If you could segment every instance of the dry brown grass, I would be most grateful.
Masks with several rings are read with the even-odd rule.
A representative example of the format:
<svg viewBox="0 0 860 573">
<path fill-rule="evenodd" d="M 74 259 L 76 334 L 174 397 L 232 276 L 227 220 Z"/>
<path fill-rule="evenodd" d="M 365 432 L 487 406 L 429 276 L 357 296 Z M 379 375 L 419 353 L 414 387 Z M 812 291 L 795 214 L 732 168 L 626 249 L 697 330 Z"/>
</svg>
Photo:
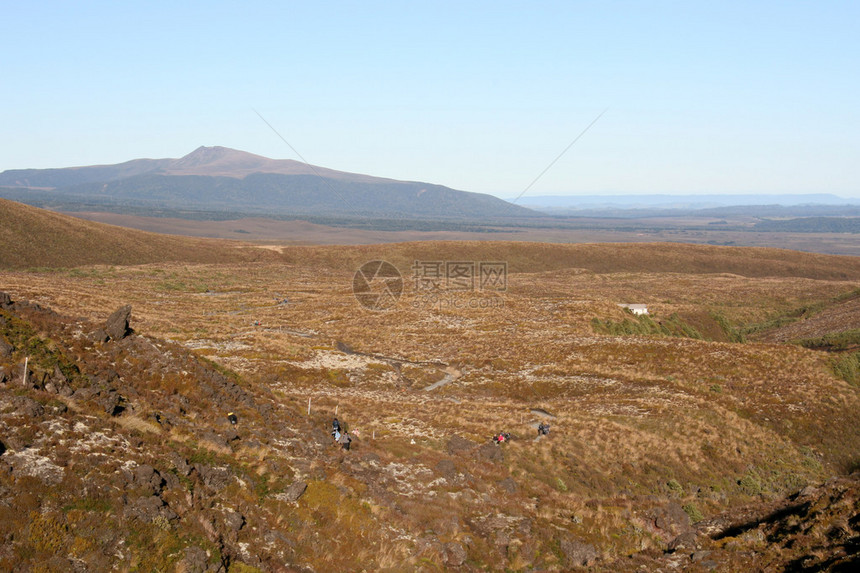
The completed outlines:
<svg viewBox="0 0 860 573">
<path fill-rule="evenodd" d="M 650 336 L 603 336 L 593 333 L 591 318 L 623 319 L 618 302 L 645 302 L 657 320 L 675 313 L 706 316 L 717 311 L 733 323 L 753 322 L 856 289 L 860 266 L 857 261 L 774 251 L 645 245 L 551 246 L 449 243 L 376 247 L 284 249 L 285 264 L 157 264 L 50 272 L 4 272 L 0 289 L 51 306 L 62 313 L 102 320 L 120 304 L 133 304 L 133 328 L 147 335 L 172 339 L 242 373 L 244 385 L 273 393 L 283 414 L 323 428 L 335 411 L 357 436 L 351 459 L 330 448 L 320 450 L 317 466 L 305 470 L 289 440 L 236 450 L 200 443 L 215 454 L 249 464 L 255 475 L 277 480 L 280 462 L 310 481 L 309 492 L 294 508 L 272 503 L 273 520 L 296 540 L 296 551 L 317 569 L 350 568 L 359 556 L 376 570 L 444 567 L 439 547 L 417 543 L 426 530 L 443 542 L 464 540 L 474 521 L 489 511 L 528 518 L 540 532 L 567 531 L 611 556 L 666 544 L 663 536 L 643 530 L 635 512 L 669 500 L 693 504 L 708 516 L 759 496 L 781 494 L 849 468 L 860 450 L 859 391 L 833 377 L 822 354 L 790 345 L 697 340 Z M 397 311 L 379 314 L 362 309 L 351 294 L 352 273 L 359 264 L 375 257 L 397 262 L 407 278 L 412 260 L 507 260 L 511 269 L 501 307 L 469 306 L 481 293 L 458 294 L 451 299 L 467 304 L 436 308 L 411 305 L 415 295 L 409 283 Z M 490 464 L 473 454 L 449 455 L 445 444 L 454 433 L 482 444 L 500 429 L 512 432 L 516 439 L 504 447 L 505 461 Z M 501 558 L 488 540 L 478 540 L 468 552 L 494 569 L 529 562 L 520 552 Z M 534 442 L 537 406 L 556 415 L 550 437 Z M 441 478 L 434 469 L 441 460 L 452 460 L 462 477 Z M 423 388 L 444 376 L 447 367 L 462 374 L 449 384 L 427 393 Z M 379 464 L 341 471 L 365 452 L 378 455 Z M 519 492 L 500 496 L 498 480 L 512 475 Z M 363 471 L 386 483 L 381 493 L 356 477 Z M 338 341 L 374 356 L 351 355 L 338 350 Z M 190 435 L 173 432 L 176 442 L 191 444 Z M 547 567 L 562 567 L 556 557 L 546 557 Z M 325 480 L 313 472 L 323 467 Z"/>
</svg>

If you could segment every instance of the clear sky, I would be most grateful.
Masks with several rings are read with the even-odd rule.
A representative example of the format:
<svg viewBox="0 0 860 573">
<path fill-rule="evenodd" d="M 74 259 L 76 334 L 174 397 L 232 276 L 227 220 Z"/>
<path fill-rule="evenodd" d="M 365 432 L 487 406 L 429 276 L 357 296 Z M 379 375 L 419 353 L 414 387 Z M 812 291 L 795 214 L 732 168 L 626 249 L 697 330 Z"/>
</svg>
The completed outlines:
<svg viewBox="0 0 860 573">
<path fill-rule="evenodd" d="M 270 157 L 299 159 L 258 117 L 257 109 L 308 162 L 330 168 L 407 180 L 419 180 L 508 197 L 519 195 L 596 116 L 608 110 L 526 194 L 820 192 L 860 197 L 860 2 L 804 1 L 476 2 L 376 2 L 371 0 L 330 2 L 28 2 L 0 0 L 0 170 L 116 163 L 135 158 L 181 157 L 202 145 L 222 145 Z"/>
</svg>

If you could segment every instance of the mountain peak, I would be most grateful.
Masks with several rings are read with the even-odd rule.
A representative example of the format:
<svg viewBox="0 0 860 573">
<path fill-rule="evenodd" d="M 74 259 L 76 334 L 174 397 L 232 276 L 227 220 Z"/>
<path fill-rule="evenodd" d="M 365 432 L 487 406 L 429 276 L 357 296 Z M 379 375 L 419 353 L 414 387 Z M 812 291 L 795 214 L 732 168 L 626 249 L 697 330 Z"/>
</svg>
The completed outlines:
<svg viewBox="0 0 860 573">
<path fill-rule="evenodd" d="M 226 147 L 216 146 L 211 147 L 201 146 L 192 152 L 179 159 L 173 160 L 165 170 L 171 173 L 200 174 L 201 167 L 210 174 L 212 170 L 217 172 L 255 170 L 265 166 L 273 160 L 260 156 Z"/>
</svg>

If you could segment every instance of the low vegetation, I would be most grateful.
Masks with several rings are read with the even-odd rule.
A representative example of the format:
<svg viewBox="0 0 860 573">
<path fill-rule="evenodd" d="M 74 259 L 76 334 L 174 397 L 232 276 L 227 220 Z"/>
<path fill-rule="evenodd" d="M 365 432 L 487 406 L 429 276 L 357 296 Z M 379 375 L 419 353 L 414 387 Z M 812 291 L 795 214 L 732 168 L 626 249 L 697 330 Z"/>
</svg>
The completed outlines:
<svg viewBox="0 0 860 573">
<path fill-rule="evenodd" d="M 744 571 L 749 563 L 784 569 L 795 563 L 849 565 L 856 537 L 857 466 L 860 441 L 858 361 L 841 318 L 854 302 L 860 271 L 856 260 L 788 252 L 670 245 L 536 245 L 512 243 L 418 243 L 381 246 L 283 248 L 255 262 L 166 262 L 2 271 L 0 287 L 12 300 L 0 310 L 0 493 L 0 565 L 66 570 L 82 563 L 93 569 L 232 571 L 318 570 L 567 570 L 583 565 L 606 571 L 658 570 L 711 561 L 717 570 Z M 443 292 L 430 304 L 415 291 L 411 267 L 419 261 L 507 261 L 506 290 Z M 351 293 L 353 275 L 362 262 L 389 260 L 404 274 L 405 290 L 393 311 L 375 312 L 362 308 Z M 114 309 L 131 303 L 133 335 L 108 341 L 96 335 Z M 788 325 L 773 320 L 799 308 L 812 308 L 790 324 L 817 331 L 780 342 L 766 339 Z M 329 432 L 336 414 L 354 437 L 349 452 L 335 447 Z M 824 352 L 789 341 L 818 337 L 840 352 Z M 651 316 L 633 318 L 617 305 L 646 302 Z M 512 441 L 496 446 L 489 439 L 502 430 Z M 550 434 L 537 440 L 537 423 L 549 422 Z M 29 358 L 28 386 L 22 384 L 23 363 Z M 804 537 L 789 531 L 810 524 Z"/>
</svg>

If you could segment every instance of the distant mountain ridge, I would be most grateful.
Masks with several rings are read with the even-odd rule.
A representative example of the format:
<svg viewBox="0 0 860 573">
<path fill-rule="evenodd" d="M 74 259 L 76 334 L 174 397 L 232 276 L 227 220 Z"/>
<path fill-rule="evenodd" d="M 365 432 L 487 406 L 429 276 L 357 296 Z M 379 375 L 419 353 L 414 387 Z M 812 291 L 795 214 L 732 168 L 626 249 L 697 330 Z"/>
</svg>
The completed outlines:
<svg viewBox="0 0 860 573">
<path fill-rule="evenodd" d="M 286 159 L 277 160 L 237 150 L 217 147 L 201 147 L 180 159 L 138 159 L 118 164 L 50 169 L 7 170 L 0 176 L 0 196 L 38 206 L 48 207 L 59 203 L 67 210 L 76 205 L 163 209 L 183 209 L 201 211 L 228 211 L 252 214 L 361 216 L 406 218 L 483 219 L 537 216 L 529 209 L 508 203 L 491 195 L 454 190 L 440 185 L 396 180 L 333 170 Z"/>
<path fill-rule="evenodd" d="M 563 213 L 575 214 L 581 210 L 613 209 L 704 209 L 725 207 L 774 205 L 787 206 L 812 205 L 860 205 L 860 198 L 847 198 L 828 193 L 780 194 L 751 194 L 608 194 L 598 195 L 530 196 L 519 198 L 515 203 L 534 209 L 558 214 Z"/>
</svg>

